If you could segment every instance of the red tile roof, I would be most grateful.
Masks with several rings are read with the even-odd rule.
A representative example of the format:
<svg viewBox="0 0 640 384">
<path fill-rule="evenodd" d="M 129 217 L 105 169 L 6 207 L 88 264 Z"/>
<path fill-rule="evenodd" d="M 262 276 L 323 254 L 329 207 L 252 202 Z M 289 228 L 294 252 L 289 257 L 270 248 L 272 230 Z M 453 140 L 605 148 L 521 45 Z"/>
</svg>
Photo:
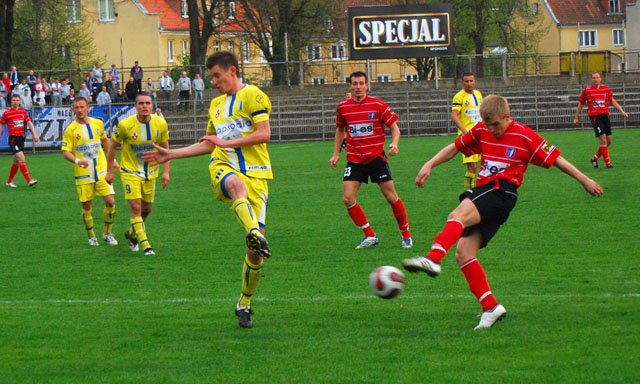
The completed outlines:
<svg viewBox="0 0 640 384">
<path fill-rule="evenodd" d="M 620 24 L 624 18 L 625 5 L 625 1 L 621 0 L 620 3 L 622 14 L 609 14 L 609 4 L 608 0 L 546 0 L 554 16 L 561 25 L 581 24 Z"/>
<path fill-rule="evenodd" d="M 161 26 L 165 30 L 189 30 L 189 22 L 188 18 L 181 18 L 181 8 L 180 0 L 135 0 L 150 14 L 159 14 Z"/>
</svg>

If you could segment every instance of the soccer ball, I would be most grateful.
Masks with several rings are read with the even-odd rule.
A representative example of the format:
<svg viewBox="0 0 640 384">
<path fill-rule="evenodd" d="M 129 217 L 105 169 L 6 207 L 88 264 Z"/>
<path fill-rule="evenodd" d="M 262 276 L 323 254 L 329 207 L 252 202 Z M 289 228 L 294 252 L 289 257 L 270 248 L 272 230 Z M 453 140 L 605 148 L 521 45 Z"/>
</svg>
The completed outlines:
<svg viewBox="0 0 640 384">
<path fill-rule="evenodd" d="M 369 276 L 369 282 L 374 294 L 384 299 L 390 299 L 399 295 L 402 291 L 404 287 L 404 275 L 398 268 L 391 266 L 382 266 L 375 269 Z"/>
</svg>

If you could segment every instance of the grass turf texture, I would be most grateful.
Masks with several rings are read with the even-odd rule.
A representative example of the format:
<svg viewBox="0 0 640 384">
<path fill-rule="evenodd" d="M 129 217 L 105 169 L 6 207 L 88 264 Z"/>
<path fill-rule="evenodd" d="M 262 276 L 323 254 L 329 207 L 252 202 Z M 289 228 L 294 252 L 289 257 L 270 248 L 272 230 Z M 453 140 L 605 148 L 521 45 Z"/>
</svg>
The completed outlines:
<svg viewBox="0 0 640 384">
<path fill-rule="evenodd" d="M 213 199 L 205 156 L 173 161 L 170 186 L 157 192 L 154 210 L 146 224 L 151 244 L 159 255 L 149 258 L 129 251 L 122 235 L 130 217 L 118 175 L 115 184 L 117 210 L 114 231 L 120 243 L 117 247 L 88 247 L 69 163 L 59 154 L 26 157 L 31 174 L 41 182 L 29 189 L 21 175 L 16 176 L 17 189 L 1 189 L 0 318 L 0 383 L 298 382 L 357 383 L 386 382 L 542 382 L 638 382 L 640 333 L 640 273 L 637 200 L 640 180 L 636 156 L 640 130 L 616 130 L 611 154 L 615 169 L 593 169 L 588 161 L 598 147 L 590 132 L 548 132 L 543 135 L 584 172 L 604 186 L 605 195 L 594 199 L 574 180 L 557 169 L 529 168 L 513 215 L 479 257 L 497 299 L 507 307 L 509 317 L 486 332 L 473 332 L 480 308 L 454 262 L 453 251 L 443 260 L 443 274 L 435 280 L 424 274 L 408 275 L 404 294 L 393 300 L 376 299 L 368 288 L 368 275 L 375 267 L 387 264 L 399 266 L 401 259 L 424 253 L 456 204 L 463 185 L 464 169 L 458 158 L 436 168 L 422 191 L 412 184 L 422 163 L 454 138 L 450 137 L 411 138 L 400 141 L 400 154 L 390 160 L 396 186 L 406 206 L 415 245 L 410 251 L 400 248 L 401 239 L 391 209 L 375 185 L 363 185 L 358 198 L 381 242 L 373 249 L 354 250 L 362 234 L 349 219 L 341 200 L 341 179 L 345 155 L 334 172 L 328 164 L 333 142 L 270 144 L 275 177 L 271 184 L 267 234 L 274 256 L 265 263 L 264 274 L 253 302 L 255 328 L 239 329 L 233 311 L 239 293 L 244 237 L 228 206 Z M 103 201 L 94 199 L 95 228 L 101 233 Z M 8 173 L 10 156 L 0 157 L 1 173 Z"/>
</svg>

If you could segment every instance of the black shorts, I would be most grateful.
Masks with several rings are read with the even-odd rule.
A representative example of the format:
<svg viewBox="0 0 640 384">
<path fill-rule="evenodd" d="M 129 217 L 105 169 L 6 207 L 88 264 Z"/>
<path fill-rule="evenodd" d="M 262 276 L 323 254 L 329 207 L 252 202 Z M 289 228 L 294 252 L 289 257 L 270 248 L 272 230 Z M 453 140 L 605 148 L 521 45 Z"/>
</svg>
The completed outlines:
<svg viewBox="0 0 640 384">
<path fill-rule="evenodd" d="M 596 138 L 604 134 L 608 136 L 612 135 L 610 119 L 608 115 L 604 114 L 594 116 L 590 116 L 590 117 Z"/>
<path fill-rule="evenodd" d="M 499 180 L 468 190 L 459 196 L 460 202 L 469 197 L 480 213 L 481 218 L 481 222 L 473 226 L 465 228 L 461 236 L 462 237 L 470 236 L 473 231 L 479 231 L 483 236 L 483 240 L 481 248 L 484 248 L 496 233 L 500 227 L 507 219 L 511 211 L 516 205 L 518 195 L 516 186 L 503 180 Z"/>
<path fill-rule="evenodd" d="M 381 183 L 393 180 L 390 169 L 386 160 L 386 157 L 384 153 L 369 163 L 364 164 L 352 162 L 348 162 L 345 168 L 343 181 L 358 181 L 364 183 L 368 183 L 369 177 L 373 183 Z"/>
<path fill-rule="evenodd" d="M 8 141 L 8 143 L 10 147 L 13 154 L 24 151 L 24 148 L 25 136 L 9 136 Z"/>
</svg>

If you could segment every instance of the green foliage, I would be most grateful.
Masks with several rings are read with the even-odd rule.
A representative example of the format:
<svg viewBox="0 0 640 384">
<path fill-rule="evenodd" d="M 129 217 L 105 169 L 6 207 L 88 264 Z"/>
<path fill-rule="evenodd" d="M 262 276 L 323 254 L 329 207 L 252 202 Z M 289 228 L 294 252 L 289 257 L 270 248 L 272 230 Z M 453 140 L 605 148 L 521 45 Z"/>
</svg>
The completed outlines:
<svg viewBox="0 0 640 384">
<path fill-rule="evenodd" d="M 456 202 L 463 185 L 464 170 L 459 157 L 435 169 L 423 190 L 413 186 L 414 177 L 423 163 L 454 137 L 402 138 L 399 155 L 390 159 L 396 187 L 406 207 L 416 247 L 409 250 L 400 248 L 400 236 L 392 212 L 375 184 L 362 185 L 358 198 L 380 240 L 380 246 L 365 250 L 353 250 L 363 233 L 350 221 L 341 199 L 342 169 L 332 170 L 328 164 L 333 141 L 269 144 L 275 176 L 271 182 L 267 232 L 273 251 L 253 301 L 255 328 L 239 330 L 233 310 L 240 291 L 242 262 L 245 254 L 243 233 L 227 205 L 213 199 L 206 157 L 171 161 L 171 182 L 165 191 L 158 186 L 153 211 L 145 225 L 157 256 L 147 257 L 129 251 L 121 233 L 129 226 L 129 214 L 118 175 L 115 182 L 117 212 L 114 229 L 121 245 L 88 247 L 70 165 L 60 154 L 27 156 L 30 173 L 41 181 L 33 189 L 18 175 L 18 188 L 2 190 L 0 273 L 0 380 L 4 383 L 247 383 L 474 383 L 490 381 L 512 383 L 628 383 L 637 381 L 637 349 L 640 342 L 640 265 L 638 261 L 637 192 L 640 187 L 635 153 L 640 129 L 616 130 L 611 154 L 616 169 L 592 169 L 588 160 L 598 146 L 590 130 L 543 133 L 546 138 L 563 151 L 563 155 L 604 186 L 605 193 L 600 199 L 589 196 L 577 182 L 558 170 L 529 167 L 516 209 L 489 246 L 478 254 L 495 295 L 508 310 L 508 318 L 485 332 L 473 332 L 480 309 L 450 253 L 443 261 L 443 274 L 436 279 L 408 273 L 405 293 L 393 300 L 380 300 L 370 293 L 367 277 L 377 265 L 398 265 L 402 259 L 425 252 Z M 97 231 L 101 229 L 103 201 L 97 198 L 92 209 Z M 7 169 L 12 158 L 3 155 L 0 168 Z"/>
</svg>

